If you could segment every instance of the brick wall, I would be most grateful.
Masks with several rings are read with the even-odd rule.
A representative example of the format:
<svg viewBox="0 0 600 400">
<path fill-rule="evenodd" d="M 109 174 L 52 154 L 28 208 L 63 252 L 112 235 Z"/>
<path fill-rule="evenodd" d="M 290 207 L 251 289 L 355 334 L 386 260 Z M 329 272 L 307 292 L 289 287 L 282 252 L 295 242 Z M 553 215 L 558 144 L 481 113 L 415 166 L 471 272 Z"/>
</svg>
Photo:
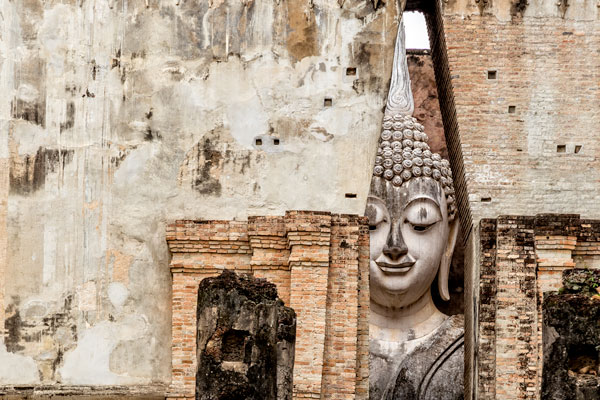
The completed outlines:
<svg viewBox="0 0 600 400">
<path fill-rule="evenodd" d="M 194 397 L 196 365 L 196 309 L 198 284 L 202 279 L 219 274 L 224 268 L 264 278 L 276 284 L 279 296 L 297 312 L 296 349 L 294 371 L 294 398 L 368 399 L 368 283 L 369 237 L 367 221 L 364 217 L 317 212 L 289 211 L 285 216 L 249 217 L 247 221 L 177 221 L 167 227 L 167 238 L 172 255 L 170 268 L 173 276 L 172 382 L 169 391 L 171 399 L 190 399 Z"/>
<path fill-rule="evenodd" d="M 534 217 L 520 216 L 501 216 L 496 219 L 482 219 L 479 225 L 479 286 L 477 295 L 479 303 L 476 317 L 479 322 L 475 339 L 476 364 L 477 372 L 474 393 L 470 393 L 471 398 L 484 399 L 539 399 L 542 374 L 542 304 L 544 293 L 561 287 L 562 271 L 576 266 L 585 266 L 600 255 L 600 221 L 583 219 L 574 214 L 540 214 Z"/>
<path fill-rule="evenodd" d="M 577 213 L 593 218 L 600 217 L 600 204 L 597 200 L 600 175 L 600 131 L 596 127 L 600 125 L 600 56 L 600 23 L 596 9 L 580 18 L 570 17 L 587 4 L 573 2 L 566 17 L 533 8 L 541 5 L 530 5 L 524 16 L 514 15 L 502 20 L 498 9 L 511 6 L 501 1 L 483 14 L 463 9 L 459 2 L 449 1 L 443 9 L 443 38 L 447 50 L 449 81 L 437 81 L 442 101 L 442 85 L 451 87 L 460 136 L 462 154 L 471 208 L 475 222 L 484 217 L 496 217 L 501 214 L 530 215 L 538 213 Z"/>
</svg>

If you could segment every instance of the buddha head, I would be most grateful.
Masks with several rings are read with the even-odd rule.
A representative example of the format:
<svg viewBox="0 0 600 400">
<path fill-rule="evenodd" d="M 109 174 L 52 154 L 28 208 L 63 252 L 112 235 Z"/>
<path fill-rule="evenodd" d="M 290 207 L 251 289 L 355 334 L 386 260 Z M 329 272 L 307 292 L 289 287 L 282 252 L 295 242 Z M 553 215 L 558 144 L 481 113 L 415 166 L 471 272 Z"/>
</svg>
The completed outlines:
<svg viewBox="0 0 600 400">
<path fill-rule="evenodd" d="M 439 292 L 442 299 L 449 300 L 448 279 L 450 264 L 458 230 L 452 175 L 448 161 L 431 152 L 422 126 L 414 117 L 399 115 L 392 116 L 386 115 L 384 119 L 366 211 L 370 229 L 370 285 L 371 301 L 384 308 L 398 309 L 408 307 L 428 293 L 437 274 Z"/>
</svg>

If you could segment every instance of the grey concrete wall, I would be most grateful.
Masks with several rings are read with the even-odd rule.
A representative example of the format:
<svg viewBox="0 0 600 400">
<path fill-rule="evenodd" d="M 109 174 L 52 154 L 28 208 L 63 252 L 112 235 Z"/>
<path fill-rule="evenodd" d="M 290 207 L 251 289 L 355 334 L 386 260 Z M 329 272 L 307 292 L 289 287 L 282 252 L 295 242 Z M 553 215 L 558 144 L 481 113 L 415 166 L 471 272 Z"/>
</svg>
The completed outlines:
<svg viewBox="0 0 600 400">
<path fill-rule="evenodd" d="M 170 280 L 164 223 L 179 218 L 242 219 L 251 214 L 282 214 L 289 208 L 362 214 L 390 75 L 398 11 L 393 2 L 374 10 L 372 2 L 361 0 L 45 0 L 0 0 L 0 289 L 0 326 L 5 327 L 0 352 L 0 384 L 128 385 L 167 384 L 170 378 Z"/>
</svg>

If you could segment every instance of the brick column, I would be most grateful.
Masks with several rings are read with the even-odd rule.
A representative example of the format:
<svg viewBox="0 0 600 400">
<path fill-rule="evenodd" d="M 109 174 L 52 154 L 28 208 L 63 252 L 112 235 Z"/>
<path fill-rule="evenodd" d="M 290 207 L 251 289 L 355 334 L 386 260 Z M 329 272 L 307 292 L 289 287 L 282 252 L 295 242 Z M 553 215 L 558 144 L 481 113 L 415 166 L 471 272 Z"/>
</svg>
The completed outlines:
<svg viewBox="0 0 600 400">
<path fill-rule="evenodd" d="M 202 279 L 218 275 L 224 268 L 250 273 L 250 250 L 247 234 L 247 223 L 236 221 L 177 221 L 167 226 L 167 240 L 173 257 L 170 266 L 173 281 L 172 300 L 172 380 L 168 392 L 168 399 L 195 399 L 197 308 L 198 285 Z"/>
<path fill-rule="evenodd" d="M 479 231 L 480 235 L 479 258 L 480 262 L 479 275 L 478 333 L 477 350 L 477 389 L 476 398 L 482 400 L 496 400 L 495 386 L 496 372 L 496 301 L 497 281 L 496 250 L 497 228 L 495 219 L 485 219 L 480 221 Z"/>
<path fill-rule="evenodd" d="M 600 221 L 596 220 L 580 220 L 579 229 L 577 233 L 577 244 L 576 248 L 573 252 L 573 258 L 578 267 L 600 268 Z"/>
<path fill-rule="evenodd" d="M 539 388 L 537 384 L 538 358 L 538 338 L 535 334 L 537 323 L 537 312 L 536 263 L 534 247 L 534 218 L 527 217 L 500 216 L 497 221 L 497 236 L 496 275 L 497 279 L 496 314 L 496 387 L 495 394 L 497 399 L 536 399 Z"/>
<path fill-rule="evenodd" d="M 279 297 L 288 305 L 290 301 L 290 276 L 288 259 L 290 254 L 285 228 L 285 221 L 284 217 L 272 216 L 262 217 L 254 216 L 248 218 L 248 234 L 250 245 L 252 249 L 252 258 L 250 262 L 254 277 L 267 279 L 270 282 L 276 284 Z"/>
<path fill-rule="evenodd" d="M 325 336 L 329 254 L 329 250 L 331 234 L 331 213 L 323 213 L 292 211 L 286 213 L 285 220 L 290 253 L 289 262 L 291 272 L 290 283 L 290 305 L 297 313 L 296 351 L 293 378 L 294 382 L 294 399 L 311 398 L 321 398 L 321 393 Z"/>
<path fill-rule="evenodd" d="M 331 399 L 355 399 L 357 370 L 358 303 L 359 257 L 359 235 L 358 216 L 336 215 L 332 216 L 330 258 L 328 286 L 325 347 L 322 390 L 322 398 Z"/>
<path fill-rule="evenodd" d="M 359 259 L 358 268 L 359 277 L 358 282 L 358 309 L 357 332 L 357 355 L 356 360 L 357 364 L 356 371 L 356 400 L 369 400 L 369 374 L 370 370 L 369 355 L 369 328 L 370 302 L 369 279 L 370 257 L 370 236 L 368 222 L 368 218 L 364 218 L 360 222 L 358 243 L 359 245 L 359 251 L 358 255 Z"/>
</svg>

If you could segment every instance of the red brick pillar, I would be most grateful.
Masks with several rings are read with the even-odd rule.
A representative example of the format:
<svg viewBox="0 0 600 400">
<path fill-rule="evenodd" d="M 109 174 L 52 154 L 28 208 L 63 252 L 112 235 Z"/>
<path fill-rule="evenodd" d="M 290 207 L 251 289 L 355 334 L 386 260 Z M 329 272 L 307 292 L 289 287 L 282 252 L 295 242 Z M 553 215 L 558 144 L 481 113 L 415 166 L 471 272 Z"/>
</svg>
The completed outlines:
<svg viewBox="0 0 600 400">
<path fill-rule="evenodd" d="M 497 233 L 496 280 L 497 284 L 496 303 L 496 388 L 495 393 L 497 399 L 536 399 L 539 390 L 537 386 L 538 362 L 538 338 L 536 332 L 538 313 L 536 301 L 537 296 L 536 275 L 536 261 L 534 247 L 534 217 L 525 217 L 502 216 L 497 219 Z"/>
<path fill-rule="evenodd" d="M 285 220 L 288 240 L 290 251 L 289 263 L 291 271 L 290 284 L 290 305 L 295 311 L 297 315 L 297 323 L 294 372 L 293 376 L 294 384 L 294 399 L 313 398 L 321 398 L 326 322 L 326 313 L 329 255 L 331 231 L 331 213 L 325 213 L 292 211 L 286 213 Z"/>
<path fill-rule="evenodd" d="M 290 279 L 289 264 L 288 260 L 290 252 L 288 248 L 288 241 L 286 235 L 284 217 L 274 216 L 254 216 L 248 218 L 248 233 L 250 245 L 252 249 L 252 258 L 250 262 L 254 277 L 267 279 L 270 282 L 276 284 L 279 297 L 288 305 L 290 301 Z"/>
<path fill-rule="evenodd" d="M 328 399 L 354 399 L 356 390 L 357 365 L 358 307 L 359 255 L 359 228 L 356 216 L 338 215 L 332 215 L 330 258 L 327 306 L 325 349 L 323 373 L 322 397 Z"/>
<path fill-rule="evenodd" d="M 364 217 L 359 220 L 359 234 L 358 241 L 359 247 L 358 258 L 358 311 L 357 330 L 356 385 L 356 400 L 369 400 L 369 374 L 370 370 L 369 355 L 369 323 L 370 309 L 369 305 L 370 301 L 369 280 L 370 258 L 370 235 L 368 222 L 368 218 Z"/>
<path fill-rule="evenodd" d="M 496 264 L 497 238 L 497 221 L 493 219 L 481 219 L 479 229 L 479 239 L 478 247 L 480 252 L 478 256 L 479 260 L 478 310 L 477 338 L 476 342 L 478 346 L 475 377 L 478 381 L 473 383 L 477 391 L 472 398 L 480 400 L 496 400 L 496 344 L 497 278 L 498 269 Z"/>
<path fill-rule="evenodd" d="M 200 281 L 205 278 L 218 275 L 225 268 L 241 273 L 250 273 L 250 250 L 247 233 L 247 223 L 236 221 L 178 221 L 167 226 L 167 240 L 172 256 L 170 267 L 173 281 L 172 300 L 172 380 L 168 392 L 168 399 L 195 399 L 196 352 L 196 320 L 198 288 Z"/>
</svg>

